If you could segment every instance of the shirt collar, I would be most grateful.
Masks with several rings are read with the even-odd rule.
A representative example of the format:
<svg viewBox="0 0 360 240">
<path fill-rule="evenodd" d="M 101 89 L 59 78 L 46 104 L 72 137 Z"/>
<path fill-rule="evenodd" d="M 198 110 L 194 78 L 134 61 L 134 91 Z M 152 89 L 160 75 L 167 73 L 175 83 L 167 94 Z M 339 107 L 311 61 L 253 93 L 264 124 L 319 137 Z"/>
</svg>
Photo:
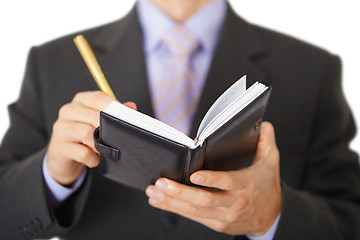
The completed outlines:
<svg viewBox="0 0 360 240">
<path fill-rule="evenodd" d="M 214 49 L 217 42 L 218 36 L 224 21 L 227 9 L 227 5 L 225 0 L 213 0 L 197 12 L 184 22 L 180 24 L 198 40 L 201 47 L 206 51 L 212 52 Z M 143 31 L 145 53 L 148 54 L 156 50 L 160 45 L 163 37 L 174 25 L 178 24 L 159 8 L 149 0 L 138 0 L 137 9 L 139 21 Z"/>
</svg>

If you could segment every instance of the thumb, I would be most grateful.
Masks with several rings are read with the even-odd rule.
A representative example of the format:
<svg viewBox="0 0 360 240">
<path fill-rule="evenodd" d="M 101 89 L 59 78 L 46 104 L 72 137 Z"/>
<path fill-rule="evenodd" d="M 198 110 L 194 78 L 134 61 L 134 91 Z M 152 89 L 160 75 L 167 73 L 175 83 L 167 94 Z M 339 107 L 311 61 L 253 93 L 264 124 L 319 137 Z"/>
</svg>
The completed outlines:
<svg viewBox="0 0 360 240">
<path fill-rule="evenodd" d="M 274 147 L 277 148 L 276 144 L 274 128 L 273 125 L 269 122 L 262 122 L 258 140 L 256 154 L 254 160 L 254 164 L 259 161 L 268 157 Z"/>
<path fill-rule="evenodd" d="M 130 101 L 123 104 L 123 105 L 128 107 L 134 110 L 137 110 L 137 105 L 133 102 Z"/>
</svg>

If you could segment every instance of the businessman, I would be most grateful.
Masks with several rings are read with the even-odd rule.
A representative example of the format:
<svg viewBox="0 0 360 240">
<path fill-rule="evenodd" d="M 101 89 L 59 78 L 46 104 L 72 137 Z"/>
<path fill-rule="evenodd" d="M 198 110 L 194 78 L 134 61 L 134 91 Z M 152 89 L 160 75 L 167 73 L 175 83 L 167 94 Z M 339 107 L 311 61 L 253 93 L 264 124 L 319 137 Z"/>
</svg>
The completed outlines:
<svg viewBox="0 0 360 240">
<path fill-rule="evenodd" d="M 194 137 L 197 128 L 206 111 L 217 97 L 242 75 L 247 74 L 250 82 L 259 81 L 273 86 L 273 93 L 261 129 L 254 161 L 250 167 L 235 171 L 198 171 L 189 178 L 195 185 L 211 187 L 205 188 L 184 185 L 161 177 L 143 193 L 134 191 L 101 176 L 97 167 L 100 161 L 99 155 L 95 148 L 92 135 L 99 122 L 99 111 L 104 110 L 113 99 L 98 90 L 72 41 L 76 33 L 33 48 L 30 52 L 19 100 L 9 106 L 11 124 L 0 146 L 0 229 L 0 239 L 27 239 L 59 236 L 64 239 L 360 239 L 360 174 L 358 156 L 347 147 L 355 132 L 355 124 L 348 106 L 341 91 L 341 74 L 339 58 L 315 47 L 292 38 L 248 23 L 236 15 L 225 0 L 140 0 L 127 16 L 120 20 L 103 26 L 81 32 L 90 42 L 117 98 L 127 106 L 153 116 Z"/>
</svg>

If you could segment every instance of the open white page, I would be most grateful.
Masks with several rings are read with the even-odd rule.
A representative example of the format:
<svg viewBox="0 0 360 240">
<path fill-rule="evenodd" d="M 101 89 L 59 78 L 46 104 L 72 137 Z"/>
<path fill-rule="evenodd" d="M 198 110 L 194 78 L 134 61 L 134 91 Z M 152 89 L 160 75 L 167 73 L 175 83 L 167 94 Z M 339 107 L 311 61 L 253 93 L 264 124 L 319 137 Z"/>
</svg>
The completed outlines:
<svg viewBox="0 0 360 240">
<path fill-rule="evenodd" d="M 240 95 L 246 91 L 246 75 L 245 75 L 237 81 L 220 96 L 212 105 L 205 115 L 199 127 L 197 132 L 197 136 L 199 136 L 206 126 L 208 126 L 211 121 L 227 106 L 231 103 L 235 101 L 235 99 L 239 97 L 239 95 Z"/>
<path fill-rule="evenodd" d="M 210 122 L 203 130 L 198 137 L 200 144 L 209 136 L 233 117 L 264 92 L 267 88 L 266 86 L 260 83 L 256 82 L 248 89 L 243 93 L 239 95 L 227 106 L 217 115 L 213 118 Z"/>
<path fill-rule="evenodd" d="M 105 110 L 104 112 L 108 114 L 131 124 L 139 127 L 148 131 L 164 137 L 166 138 L 187 146 L 191 148 L 195 148 L 195 144 L 193 140 L 181 132 L 174 128 L 156 119 L 146 115 L 140 112 L 127 107 L 117 102 L 113 101 Z"/>
</svg>

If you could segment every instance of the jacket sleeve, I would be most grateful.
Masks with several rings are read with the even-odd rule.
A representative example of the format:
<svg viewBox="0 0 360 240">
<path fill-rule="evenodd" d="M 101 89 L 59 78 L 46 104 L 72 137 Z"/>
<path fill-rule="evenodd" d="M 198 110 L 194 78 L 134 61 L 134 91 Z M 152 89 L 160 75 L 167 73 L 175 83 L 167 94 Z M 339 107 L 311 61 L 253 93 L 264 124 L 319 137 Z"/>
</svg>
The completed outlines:
<svg viewBox="0 0 360 240">
<path fill-rule="evenodd" d="M 53 211 L 49 208 L 45 193 L 46 190 L 42 172 L 42 163 L 43 159 L 51 133 L 46 130 L 45 125 L 42 94 L 44 90 L 39 83 L 40 72 L 37 60 L 37 48 L 33 48 L 30 52 L 28 59 L 24 78 L 19 98 L 16 102 L 12 104 L 8 107 L 10 119 L 10 125 L 0 145 L 0 207 L 1 209 L 0 220 L 1 229 L 0 234 L 0 239 L 30 239 L 40 236 L 50 236 L 55 235 L 67 230 L 76 223 L 80 216 L 82 211 L 82 207 L 86 199 L 90 181 L 87 179 L 81 188 L 72 196 L 62 204 L 57 211 Z"/>
<path fill-rule="evenodd" d="M 283 203 L 281 216 L 276 234 L 274 239 L 360 239 L 360 180 L 359 159 L 357 155 L 349 149 L 349 143 L 356 133 L 354 120 L 342 92 L 341 81 L 341 65 L 338 57 L 331 56 L 328 61 L 317 104 L 317 108 L 313 124 L 308 156 L 306 160 L 306 172 L 301 189 L 294 189 L 283 182 Z"/>
</svg>

